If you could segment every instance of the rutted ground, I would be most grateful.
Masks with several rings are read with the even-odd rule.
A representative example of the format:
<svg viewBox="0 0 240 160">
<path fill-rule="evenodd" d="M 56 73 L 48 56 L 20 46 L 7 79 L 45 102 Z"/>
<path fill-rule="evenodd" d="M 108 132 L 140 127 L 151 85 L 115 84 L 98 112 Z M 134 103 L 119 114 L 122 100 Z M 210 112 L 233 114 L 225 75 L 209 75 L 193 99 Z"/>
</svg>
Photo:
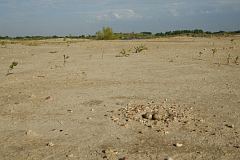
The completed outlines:
<svg viewBox="0 0 240 160">
<path fill-rule="evenodd" d="M 45 41 L 23 42 L 15 44 L 8 43 L 0 48 L 0 136 L 0 159 L 14 159 L 18 160 L 33 159 L 81 159 L 85 160 L 108 159 L 148 160 L 153 159 L 219 159 L 240 159 L 240 107 L 240 66 L 235 58 L 240 55 L 240 41 L 239 37 L 205 38 L 195 38 L 177 37 L 153 40 L 119 41 L 75 41 L 71 43 L 66 43 L 61 40 L 53 41 Z M 145 45 L 147 49 L 140 53 L 132 53 L 134 46 Z M 19 64 L 12 70 L 10 75 L 6 76 L 9 66 L 15 60 Z M 123 48 L 130 55 L 118 57 Z M 63 55 L 69 56 L 64 64 Z M 218 51 L 213 54 L 214 47 Z"/>
</svg>

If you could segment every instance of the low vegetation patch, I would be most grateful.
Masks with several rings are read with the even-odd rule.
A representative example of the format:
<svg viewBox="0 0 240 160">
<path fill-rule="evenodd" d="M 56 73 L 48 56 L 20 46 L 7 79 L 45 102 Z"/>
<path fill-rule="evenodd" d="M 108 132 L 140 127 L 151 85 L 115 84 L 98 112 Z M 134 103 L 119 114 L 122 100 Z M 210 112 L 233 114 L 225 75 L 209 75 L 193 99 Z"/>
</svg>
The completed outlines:
<svg viewBox="0 0 240 160">
<path fill-rule="evenodd" d="M 128 53 L 127 52 L 125 49 L 122 49 L 118 55 L 115 56 L 118 57 L 127 57 L 131 55 Z"/>
<path fill-rule="evenodd" d="M 145 50 L 149 50 L 148 49 L 145 45 L 142 45 L 134 47 L 134 53 L 139 53 Z"/>
<path fill-rule="evenodd" d="M 122 49 L 118 55 L 115 56 L 118 57 L 126 57 L 130 56 L 130 53 L 140 53 L 145 50 L 149 50 L 148 49 L 145 45 L 139 45 L 141 46 L 136 46 L 133 48 L 133 52 L 131 48 L 127 50 L 126 49 Z"/>
<path fill-rule="evenodd" d="M 69 56 L 64 54 L 63 56 L 64 60 L 63 62 L 64 66 L 67 60 L 68 58 L 69 60 Z"/>
<path fill-rule="evenodd" d="M 7 75 L 14 74 L 10 72 L 18 65 L 18 62 L 14 61 L 13 61 L 9 67 L 9 68 L 6 75 Z"/>
<path fill-rule="evenodd" d="M 0 43 L 2 48 L 6 48 L 6 42 L 5 41 L 1 41 L 1 43 Z"/>
<path fill-rule="evenodd" d="M 114 36 L 112 28 L 108 27 L 103 27 L 102 30 L 97 32 L 96 35 L 96 39 L 99 40 L 110 40 L 114 39 Z"/>
</svg>

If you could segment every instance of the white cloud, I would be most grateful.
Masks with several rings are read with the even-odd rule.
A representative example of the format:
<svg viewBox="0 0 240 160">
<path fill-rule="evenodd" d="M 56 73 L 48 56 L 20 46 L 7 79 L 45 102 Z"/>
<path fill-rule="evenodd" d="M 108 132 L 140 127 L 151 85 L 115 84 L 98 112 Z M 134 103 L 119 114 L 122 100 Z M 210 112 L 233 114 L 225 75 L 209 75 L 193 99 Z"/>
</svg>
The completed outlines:
<svg viewBox="0 0 240 160">
<path fill-rule="evenodd" d="M 120 20 L 124 20 L 137 19 L 142 18 L 142 16 L 138 14 L 134 11 L 130 9 L 119 9 L 115 10 L 110 10 L 98 13 L 97 13 L 98 15 L 96 16 L 97 20 L 102 21 Z"/>
</svg>

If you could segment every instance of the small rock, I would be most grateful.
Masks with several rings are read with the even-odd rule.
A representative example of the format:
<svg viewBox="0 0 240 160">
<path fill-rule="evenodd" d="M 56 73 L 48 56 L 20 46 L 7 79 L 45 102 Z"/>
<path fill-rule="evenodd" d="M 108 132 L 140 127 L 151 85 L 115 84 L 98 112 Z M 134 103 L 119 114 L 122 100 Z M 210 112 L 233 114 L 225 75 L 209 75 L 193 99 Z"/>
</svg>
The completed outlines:
<svg viewBox="0 0 240 160">
<path fill-rule="evenodd" d="M 25 132 L 26 135 L 30 135 L 34 132 L 31 130 L 29 130 Z"/>
<path fill-rule="evenodd" d="M 152 125 L 148 125 L 148 128 L 153 128 L 153 126 Z"/>
<path fill-rule="evenodd" d="M 31 130 L 29 130 L 25 132 L 26 135 L 31 136 L 37 136 L 37 133 L 36 133 Z"/>
<path fill-rule="evenodd" d="M 232 147 L 239 149 L 240 147 L 240 146 L 236 145 Z"/>
<path fill-rule="evenodd" d="M 107 159 L 107 156 L 105 155 L 101 158 L 106 159 Z"/>
<path fill-rule="evenodd" d="M 176 144 L 173 145 L 177 147 L 182 147 L 184 145 L 180 143 L 176 143 Z"/>
<path fill-rule="evenodd" d="M 167 157 L 163 160 L 173 160 L 173 158 L 169 157 Z"/>
<path fill-rule="evenodd" d="M 116 122 L 120 119 L 119 118 L 112 116 L 111 115 L 111 120 L 114 120 L 112 121 Z"/>
<path fill-rule="evenodd" d="M 88 121 L 89 120 L 93 119 L 91 117 L 87 117 Z"/>
<path fill-rule="evenodd" d="M 152 119 L 152 114 L 149 112 L 146 113 L 141 116 L 146 119 Z"/>
<path fill-rule="evenodd" d="M 36 98 L 36 95 L 33 94 L 29 97 L 32 99 Z"/>
<path fill-rule="evenodd" d="M 49 142 L 48 144 L 47 142 L 47 146 L 52 147 L 55 145 L 51 142 Z"/>
<path fill-rule="evenodd" d="M 51 96 L 48 96 L 44 99 L 46 100 L 50 100 L 51 98 Z"/>
<path fill-rule="evenodd" d="M 70 109 L 66 110 L 71 113 L 74 111 Z"/>
<path fill-rule="evenodd" d="M 72 155 L 74 154 L 68 154 L 70 155 L 66 155 L 66 157 L 71 158 L 75 157 Z"/>
<path fill-rule="evenodd" d="M 152 119 L 155 120 L 160 120 L 161 118 L 160 114 L 156 113 L 155 112 L 152 116 Z"/>
<path fill-rule="evenodd" d="M 94 111 L 93 107 L 90 111 L 94 112 L 92 111 Z"/>
<path fill-rule="evenodd" d="M 225 126 L 229 128 L 234 128 L 234 125 L 232 125 L 226 124 Z"/>
</svg>

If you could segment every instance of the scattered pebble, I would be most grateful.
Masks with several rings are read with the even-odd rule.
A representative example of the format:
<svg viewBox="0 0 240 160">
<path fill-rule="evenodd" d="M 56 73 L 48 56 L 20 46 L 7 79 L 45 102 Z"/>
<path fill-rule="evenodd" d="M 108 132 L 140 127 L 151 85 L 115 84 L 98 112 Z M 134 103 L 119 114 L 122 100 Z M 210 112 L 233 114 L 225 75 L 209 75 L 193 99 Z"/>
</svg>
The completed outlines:
<svg viewBox="0 0 240 160">
<path fill-rule="evenodd" d="M 66 157 L 71 158 L 75 157 L 74 156 L 73 154 L 68 154 L 70 155 L 66 155 Z"/>
<path fill-rule="evenodd" d="M 44 78 L 46 76 L 39 75 L 36 77 Z"/>
<path fill-rule="evenodd" d="M 235 146 L 232 147 L 239 149 L 240 147 L 240 146 L 235 145 Z"/>
<path fill-rule="evenodd" d="M 180 143 L 176 143 L 176 144 L 173 145 L 177 147 L 182 147 L 184 145 Z"/>
<path fill-rule="evenodd" d="M 111 119 L 115 122 L 116 122 L 120 119 L 119 118 L 112 116 Z"/>
<path fill-rule="evenodd" d="M 47 142 L 47 146 L 52 147 L 55 145 L 51 142 L 49 142 L 48 144 Z"/>
<path fill-rule="evenodd" d="M 70 109 L 66 110 L 71 113 L 74 111 Z"/>
<path fill-rule="evenodd" d="M 149 112 L 146 113 L 141 116 L 146 119 L 152 119 L 152 114 Z"/>
<path fill-rule="evenodd" d="M 116 150 L 110 149 L 105 149 L 107 150 L 102 150 L 102 151 L 105 155 L 103 157 L 104 159 L 108 159 L 111 160 L 109 159 L 113 160 L 118 159 L 117 156 L 118 152 Z"/>
<path fill-rule="evenodd" d="M 192 113 L 192 108 L 176 104 L 177 103 L 169 104 L 168 105 L 167 100 L 166 98 L 163 102 L 159 103 L 153 102 L 155 101 L 144 103 L 146 104 L 134 104 L 128 103 L 126 106 L 113 111 L 106 111 L 110 114 L 108 115 L 103 115 L 105 116 L 109 116 L 111 120 L 117 124 L 118 125 L 120 125 L 124 123 L 129 124 L 129 121 L 135 121 L 146 127 L 153 128 L 157 130 L 159 132 L 163 131 L 167 128 L 174 123 L 178 123 L 181 125 L 185 125 L 190 123 L 195 122 L 194 114 L 190 114 Z"/>
<path fill-rule="evenodd" d="M 156 113 L 155 112 L 152 116 L 152 119 L 155 120 L 160 120 L 161 118 L 160 114 Z"/>
<path fill-rule="evenodd" d="M 29 97 L 32 99 L 36 98 L 36 95 L 33 94 Z"/>
<path fill-rule="evenodd" d="M 234 125 L 232 125 L 226 124 L 225 126 L 229 128 L 234 128 Z"/>
<path fill-rule="evenodd" d="M 32 130 L 29 130 L 24 133 L 27 135 L 31 135 L 33 133 Z"/>
<path fill-rule="evenodd" d="M 153 128 L 153 126 L 152 125 L 148 125 L 148 128 Z"/>
<path fill-rule="evenodd" d="M 48 96 L 44 99 L 47 100 L 51 99 L 51 96 Z"/>
<path fill-rule="evenodd" d="M 163 160 L 173 160 L 173 158 L 169 157 L 167 157 Z"/>
<path fill-rule="evenodd" d="M 29 130 L 25 132 L 26 135 L 31 136 L 38 136 L 38 134 L 31 130 Z"/>
</svg>

